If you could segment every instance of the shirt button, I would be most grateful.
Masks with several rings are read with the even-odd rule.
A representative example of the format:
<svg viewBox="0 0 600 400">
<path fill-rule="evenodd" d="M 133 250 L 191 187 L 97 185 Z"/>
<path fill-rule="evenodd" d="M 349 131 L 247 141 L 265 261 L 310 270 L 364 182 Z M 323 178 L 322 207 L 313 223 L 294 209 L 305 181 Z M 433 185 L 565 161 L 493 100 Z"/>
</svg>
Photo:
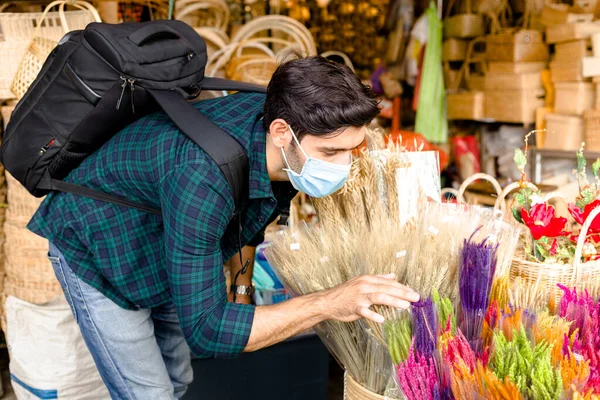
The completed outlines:
<svg viewBox="0 0 600 400">
<path fill-rule="evenodd" d="M 269 200 L 269 202 L 271 205 L 275 205 L 276 204 L 276 200 L 272 198 Z"/>
<path fill-rule="evenodd" d="M 263 216 L 259 216 L 258 220 L 260 223 L 264 223 L 265 222 L 265 218 Z"/>
<path fill-rule="evenodd" d="M 136 309 L 140 309 L 142 307 L 140 305 L 136 304 L 135 307 Z"/>
</svg>

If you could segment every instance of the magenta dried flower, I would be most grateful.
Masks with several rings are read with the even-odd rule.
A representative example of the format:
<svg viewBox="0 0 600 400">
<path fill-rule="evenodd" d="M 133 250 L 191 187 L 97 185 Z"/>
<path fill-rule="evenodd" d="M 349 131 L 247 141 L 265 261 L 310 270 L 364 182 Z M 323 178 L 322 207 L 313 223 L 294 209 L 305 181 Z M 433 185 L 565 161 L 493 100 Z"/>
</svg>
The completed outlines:
<svg viewBox="0 0 600 400">
<path fill-rule="evenodd" d="M 414 342 L 410 349 L 409 355 L 407 359 L 399 365 L 397 371 L 400 388 L 408 400 L 440 400 L 439 380 L 435 363 L 433 358 L 417 354 L 414 350 Z"/>
</svg>

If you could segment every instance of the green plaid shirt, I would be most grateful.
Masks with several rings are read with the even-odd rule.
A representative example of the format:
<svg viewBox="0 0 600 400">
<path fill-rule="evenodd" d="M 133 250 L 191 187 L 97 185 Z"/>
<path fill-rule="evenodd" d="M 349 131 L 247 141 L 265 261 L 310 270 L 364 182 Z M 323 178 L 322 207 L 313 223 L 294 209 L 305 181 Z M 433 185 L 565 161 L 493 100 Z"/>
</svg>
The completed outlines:
<svg viewBox="0 0 600 400">
<path fill-rule="evenodd" d="M 176 306 L 181 326 L 192 351 L 198 358 L 237 356 L 246 346 L 253 322 L 254 306 L 228 303 L 222 264 L 237 252 L 237 224 L 231 222 L 234 206 L 229 186 L 217 165 L 198 147 L 180 132 L 163 113 L 156 113 L 143 118 L 116 135 L 99 150 L 85 160 L 66 180 L 123 197 L 140 204 L 162 209 L 162 216 L 66 193 L 52 193 L 47 196 L 27 227 L 52 242 L 61 250 L 73 271 L 83 280 L 97 289 L 120 306 L 130 309 L 156 307 L 172 300 Z M 261 118 L 265 95 L 252 93 L 234 95 L 196 103 L 195 107 L 238 141 L 247 151 L 249 158 L 249 203 L 243 214 L 242 244 L 257 244 L 261 242 L 265 226 L 276 218 L 296 193 L 289 183 L 271 183 L 266 169 L 266 136 Z"/>
</svg>

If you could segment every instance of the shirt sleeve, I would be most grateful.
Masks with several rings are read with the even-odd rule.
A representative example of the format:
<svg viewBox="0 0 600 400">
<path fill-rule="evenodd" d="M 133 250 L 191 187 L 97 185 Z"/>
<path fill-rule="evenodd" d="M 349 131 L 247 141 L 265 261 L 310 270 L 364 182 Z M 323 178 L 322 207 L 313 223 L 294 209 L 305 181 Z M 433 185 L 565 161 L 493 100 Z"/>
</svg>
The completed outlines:
<svg viewBox="0 0 600 400">
<path fill-rule="evenodd" d="M 245 348 L 249 338 L 254 316 L 254 305 L 228 303 L 220 242 L 233 212 L 233 203 L 225 200 L 222 193 L 228 193 L 225 180 L 219 175 L 214 166 L 207 163 L 200 163 L 175 168 L 161 183 L 160 199 L 163 215 L 168 279 L 171 292 L 186 340 L 193 354 L 201 358 L 226 358 L 238 356 Z"/>
</svg>

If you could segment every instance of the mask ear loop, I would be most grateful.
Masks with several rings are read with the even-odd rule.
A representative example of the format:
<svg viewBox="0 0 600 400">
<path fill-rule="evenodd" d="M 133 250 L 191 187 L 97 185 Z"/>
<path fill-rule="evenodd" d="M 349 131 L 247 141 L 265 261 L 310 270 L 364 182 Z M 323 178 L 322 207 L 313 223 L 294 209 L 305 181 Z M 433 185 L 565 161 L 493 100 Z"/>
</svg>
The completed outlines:
<svg viewBox="0 0 600 400">
<path fill-rule="evenodd" d="M 288 128 L 289 128 L 291 135 L 292 133 L 293 138 L 299 147 L 306 159 L 307 161 L 312 157 L 309 157 L 302 147 L 294 132 L 289 124 L 288 123 Z"/>
</svg>

